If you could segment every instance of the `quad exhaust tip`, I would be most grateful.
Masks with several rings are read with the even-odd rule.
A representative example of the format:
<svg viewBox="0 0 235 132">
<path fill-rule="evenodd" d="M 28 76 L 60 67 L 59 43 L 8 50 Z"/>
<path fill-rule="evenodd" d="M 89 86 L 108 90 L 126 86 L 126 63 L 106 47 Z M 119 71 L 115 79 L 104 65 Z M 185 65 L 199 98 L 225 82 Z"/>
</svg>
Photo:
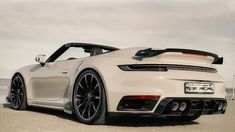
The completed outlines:
<svg viewBox="0 0 235 132">
<path fill-rule="evenodd" d="M 171 105 L 171 111 L 177 111 L 178 110 L 182 112 L 186 110 L 187 106 L 187 103 L 185 102 L 181 102 L 181 103 L 174 101 L 173 101 Z"/>
<path fill-rule="evenodd" d="M 177 102 L 172 102 L 171 107 L 172 112 L 173 111 L 177 111 L 179 107 L 179 103 Z"/>
<path fill-rule="evenodd" d="M 218 107 L 217 108 L 218 111 L 221 111 L 223 107 L 223 103 L 219 103 Z"/>
<path fill-rule="evenodd" d="M 182 112 L 186 110 L 187 106 L 188 105 L 184 102 L 182 102 L 179 107 L 179 110 Z"/>
<path fill-rule="evenodd" d="M 170 106 L 171 111 L 173 112 L 177 111 L 184 112 L 187 108 L 188 104 L 185 102 L 181 102 L 173 101 Z M 227 107 L 227 103 L 225 101 L 224 103 L 220 102 L 217 106 L 216 110 L 217 109 L 219 111 L 225 111 Z"/>
<path fill-rule="evenodd" d="M 227 103 L 219 103 L 218 107 L 217 105 L 217 110 L 220 111 L 225 111 L 227 107 Z"/>
<path fill-rule="evenodd" d="M 227 106 L 227 102 L 226 104 L 225 102 L 222 108 L 223 111 L 226 110 Z"/>
</svg>

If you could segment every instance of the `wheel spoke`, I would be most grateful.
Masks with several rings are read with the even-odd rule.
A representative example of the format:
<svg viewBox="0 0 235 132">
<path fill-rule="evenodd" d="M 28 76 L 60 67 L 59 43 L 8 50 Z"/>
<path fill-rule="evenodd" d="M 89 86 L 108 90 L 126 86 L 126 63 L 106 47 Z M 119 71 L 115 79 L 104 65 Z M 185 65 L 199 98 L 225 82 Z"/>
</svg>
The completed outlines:
<svg viewBox="0 0 235 132">
<path fill-rule="evenodd" d="M 82 99 L 86 99 L 84 96 L 80 95 L 77 94 L 75 99 L 77 100 L 75 101 L 81 101 Z"/>
<path fill-rule="evenodd" d="M 76 95 L 76 98 L 82 98 L 84 97 L 80 95 Z"/>
<path fill-rule="evenodd" d="M 14 108 L 18 108 L 22 103 L 24 96 L 23 92 L 24 86 L 22 78 L 18 76 L 16 76 L 13 80 L 11 86 L 11 91 L 10 89 L 11 93 L 11 98 L 10 96 L 12 104 Z"/>
<path fill-rule="evenodd" d="M 17 97 L 17 95 L 13 100 L 13 104 L 16 105 Z"/>
<path fill-rule="evenodd" d="M 15 95 L 16 91 L 16 90 L 12 88 L 11 91 L 11 93 L 14 93 Z"/>
<path fill-rule="evenodd" d="M 90 89 L 89 86 L 87 79 L 87 76 L 85 76 L 85 80 L 86 86 L 88 90 Z"/>
<path fill-rule="evenodd" d="M 82 91 L 86 92 L 85 88 L 81 85 L 81 82 L 79 82 L 79 87 L 80 87 Z"/>
<path fill-rule="evenodd" d="M 19 77 L 19 88 L 23 87 L 23 85 L 21 79 Z"/>
<path fill-rule="evenodd" d="M 18 99 L 18 105 L 21 104 L 21 98 L 19 94 Z"/>
<path fill-rule="evenodd" d="M 88 117 L 90 120 L 91 114 L 91 104 L 89 102 L 88 107 Z"/>
<path fill-rule="evenodd" d="M 18 78 L 17 76 L 16 81 L 17 86 L 19 89 L 20 81 L 19 76 Z"/>
<path fill-rule="evenodd" d="M 92 91 L 94 94 L 95 91 L 99 86 L 98 82 L 93 89 Z"/>
<path fill-rule="evenodd" d="M 93 78 L 95 77 L 91 76 L 90 83 L 90 88 L 94 87 L 93 86 Z"/>
<path fill-rule="evenodd" d="M 16 94 L 15 93 L 11 93 L 11 98 L 17 97 L 16 96 Z"/>
<path fill-rule="evenodd" d="M 82 106 L 87 103 L 87 99 L 84 100 L 84 101 L 77 106 L 78 111 L 79 110 L 81 106 Z"/>
<path fill-rule="evenodd" d="M 11 99 L 15 98 L 16 96 L 15 95 L 11 95 Z"/>
<path fill-rule="evenodd" d="M 20 87 L 21 91 L 23 88 L 23 83 Z"/>
<path fill-rule="evenodd" d="M 92 103 L 92 107 L 96 114 L 97 108 L 96 110 L 95 105 L 93 101 Z"/>
<path fill-rule="evenodd" d="M 84 117 L 84 114 L 88 107 L 88 103 L 87 102 L 82 112 L 82 117 Z"/>
<path fill-rule="evenodd" d="M 18 104 L 19 100 L 19 96 L 16 96 L 15 103 L 16 107 Z"/>
<path fill-rule="evenodd" d="M 99 100 L 101 98 L 99 96 L 95 96 L 95 98 L 93 98 Z"/>
<path fill-rule="evenodd" d="M 13 80 L 13 88 L 14 88 L 18 87 L 16 86 L 16 82 L 17 81 Z"/>
<path fill-rule="evenodd" d="M 93 118 L 97 113 L 99 106 L 101 102 L 100 84 L 96 77 L 92 74 L 90 73 L 86 73 L 88 74 L 84 74 L 76 83 L 75 90 L 74 100 L 76 100 L 75 104 L 76 112 L 80 118 L 84 119 L 85 120 L 89 120 Z"/>
</svg>

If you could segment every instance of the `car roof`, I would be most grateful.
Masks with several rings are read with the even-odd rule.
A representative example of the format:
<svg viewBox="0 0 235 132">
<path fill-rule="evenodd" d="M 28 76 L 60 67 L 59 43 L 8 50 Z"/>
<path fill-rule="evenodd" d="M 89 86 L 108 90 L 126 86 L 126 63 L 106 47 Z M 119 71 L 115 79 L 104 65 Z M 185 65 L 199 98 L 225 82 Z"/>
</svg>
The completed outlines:
<svg viewBox="0 0 235 132">
<path fill-rule="evenodd" d="M 52 62 L 57 59 L 57 57 L 64 53 L 68 48 L 73 47 L 82 47 L 84 49 L 91 49 L 95 47 L 102 48 L 100 49 L 108 50 L 109 52 L 117 50 L 120 50 L 117 48 L 108 46 L 95 44 L 85 43 L 68 43 L 66 44 L 65 44 L 58 49 L 48 58 L 46 62 Z"/>
<path fill-rule="evenodd" d="M 90 49 L 94 47 L 98 47 L 102 49 L 112 51 L 119 50 L 119 48 L 109 46 L 96 44 L 86 43 L 66 43 L 68 44 L 64 44 L 63 46 L 68 47 L 81 47 L 85 48 Z"/>
</svg>

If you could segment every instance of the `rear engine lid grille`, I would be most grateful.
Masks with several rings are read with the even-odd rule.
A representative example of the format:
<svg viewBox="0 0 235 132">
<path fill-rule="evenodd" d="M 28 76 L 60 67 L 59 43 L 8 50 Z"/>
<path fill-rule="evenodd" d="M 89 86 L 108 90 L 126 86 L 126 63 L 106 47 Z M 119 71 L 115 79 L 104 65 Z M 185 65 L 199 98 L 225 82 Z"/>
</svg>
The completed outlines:
<svg viewBox="0 0 235 132">
<path fill-rule="evenodd" d="M 188 71 L 202 72 L 213 73 L 217 73 L 217 70 L 214 68 L 198 66 L 184 65 L 165 64 L 131 64 L 129 65 L 118 65 L 119 68 L 124 71 L 154 71 L 165 72 L 169 70 L 173 70 Z"/>
<path fill-rule="evenodd" d="M 217 70 L 214 68 L 204 67 L 198 66 L 194 66 L 180 65 L 169 65 L 167 66 L 168 70 L 175 70 L 190 71 L 204 72 L 213 73 L 217 73 Z"/>
</svg>

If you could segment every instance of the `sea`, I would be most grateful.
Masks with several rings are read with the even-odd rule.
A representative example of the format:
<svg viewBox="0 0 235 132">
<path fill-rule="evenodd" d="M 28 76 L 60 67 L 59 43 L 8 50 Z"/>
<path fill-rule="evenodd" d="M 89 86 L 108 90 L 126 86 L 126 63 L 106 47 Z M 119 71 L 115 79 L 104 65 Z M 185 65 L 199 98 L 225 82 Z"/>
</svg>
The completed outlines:
<svg viewBox="0 0 235 132">
<path fill-rule="evenodd" d="M 0 104 L 2 104 L 6 102 L 6 98 L 8 94 L 7 91 L 8 93 L 8 87 L 10 84 L 10 79 L 0 79 Z M 232 92 L 233 94 L 233 89 L 231 88 L 227 88 L 226 91 L 227 95 L 227 99 L 234 99 L 233 96 Z"/>
</svg>

